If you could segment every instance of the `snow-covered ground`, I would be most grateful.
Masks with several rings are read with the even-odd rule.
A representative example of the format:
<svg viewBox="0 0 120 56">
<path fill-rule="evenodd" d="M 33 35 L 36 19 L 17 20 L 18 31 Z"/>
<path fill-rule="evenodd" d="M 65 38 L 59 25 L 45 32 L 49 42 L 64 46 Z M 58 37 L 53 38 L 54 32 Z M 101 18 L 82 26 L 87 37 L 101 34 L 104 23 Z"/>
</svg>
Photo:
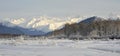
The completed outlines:
<svg viewBox="0 0 120 56">
<path fill-rule="evenodd" d="M 78 41 L 68 40 L 64 40 L 48 39 L 42 40 L 38 39 L 40 40 L 0 40 L 0 56 L 120 56 L 120 40 L 111 40 L 107 41 L 97 40 L 82 40 Z"/>
</svg>

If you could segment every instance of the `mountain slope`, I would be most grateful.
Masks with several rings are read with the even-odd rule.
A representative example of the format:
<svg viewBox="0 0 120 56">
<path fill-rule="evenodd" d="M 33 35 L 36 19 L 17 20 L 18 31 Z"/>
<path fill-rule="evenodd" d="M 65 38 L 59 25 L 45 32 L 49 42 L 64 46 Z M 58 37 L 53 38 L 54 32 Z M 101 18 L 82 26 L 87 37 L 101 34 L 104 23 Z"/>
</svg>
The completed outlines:
<svg viewBox="0 0 120 56">
<path fill-rule="evenodd" d="M 0 34 L 24 34 L 24 32 L 20 31 L 20 30 L 13 27 L 8 27 L 1 24 L 0 25 Z"/>
<path fill-rule="evenodd" d="M 33 29 L 27 29 L 17 26 L 10 26 L 4 25 L 5 23 L 4 24 L 0 23 L 0 34 L 12 34 L 25 35 L 43 35 L 44 33 L 44 32 Z"/>
<path fill-rule="evenodd" d="M 95 21 L 98 21 L 103 20 L 105 19 L 100 17 L 94 16 L 93 17 L 85 18 L 87 19 L 83 20 L 80 22 L 78 23 L 91 23 Z"/>
<path fill-rule="evenodd" d="M 48 33 L 48 35 L 51 34 L 57 35 L 60 34 L 67 34 L 65 35 L 69 34 L 67 35 L 72 34 L 79 32 L 81 32 L 82 36 L 83 35 L 89 34 L 86 32 L 89 32 L 89 29 L 91 32 L 90 26 L 88 26 L 89 24 L 95 22 L 93 21 L 98 21 L 103 20 L 105 19 L 100 17 L 94 16 L 92 17 L 90 17 L 83 20 L 77 23 L 69 24 L 65 24 L 65 25 L 62 29 L 56 30 L 52 32 Z M 87 33 L 82 33 L 85 32 Z M 87 31 L 87 29 L 88 29 L 88 30 Z"/>
</svg>

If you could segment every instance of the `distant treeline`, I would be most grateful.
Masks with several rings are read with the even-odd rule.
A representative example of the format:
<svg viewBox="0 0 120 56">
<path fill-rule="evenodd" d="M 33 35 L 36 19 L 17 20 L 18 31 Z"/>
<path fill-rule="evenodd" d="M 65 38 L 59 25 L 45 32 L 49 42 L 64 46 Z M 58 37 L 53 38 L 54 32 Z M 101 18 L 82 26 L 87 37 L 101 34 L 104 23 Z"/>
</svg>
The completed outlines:
<svg viewBox="0 0 120 56">
<path fill-rule="evenodd" d="M 89 23 L 83 22 L 71 24 L 65 24 L 64 28 L 61 28 L 63 29 L 53 31 L 51 34 L 52 35 L 57 36 L 55 37 L 60 36 L 57 38 L 64 38 L 75 39 L 79 39 L 77 38 L 82 39 L 86 38 L 93 39 L 106 39 L 104 38 L 109 39 L 107 38 L 112 39 L 120 39 L 120 19 L 112 20 L 108 19 L 110 20 L 95 20 Z"/>
</svg>

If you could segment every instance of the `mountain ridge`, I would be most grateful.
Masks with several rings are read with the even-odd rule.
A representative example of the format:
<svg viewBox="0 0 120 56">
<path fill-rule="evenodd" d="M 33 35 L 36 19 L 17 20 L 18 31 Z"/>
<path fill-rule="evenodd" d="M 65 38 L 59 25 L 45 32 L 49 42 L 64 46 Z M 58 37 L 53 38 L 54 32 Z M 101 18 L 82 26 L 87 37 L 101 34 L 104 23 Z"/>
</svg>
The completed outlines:
<svg viewBox="0 0 120 56">
<path fill-rule="evenodd" d="M 39 16 L 41 17 L 32 18 L 28 20 L 24 18 L 16 19 L 15 19 L 8 21 L 19 26 L 27 28 L 33 28 L 39 30 L 40 30 L 47 33 L 47 32 L 54 31 L 54 30 L 62 28 L 64 25 L 64 24 L 69 23 L 71 24 L 74 23 L 81 21 L 83 18 L 79 17 L 65 17 L 64 19 L 55 17 Z"/>
<path fill-rule="evenodd" d="M 6 23 L 0 23 L 0 34 L 12 34 L 25 35 L 32 35 L 30 36 L 35 35 L 43 35 L 44 33 L 44 32 L 33 29 L 28 29 L 24 28 L 14 25 L 14 27 L 11 23 L 12 26 L 8 26 L 4 24 Z M 9 24 L 10 24 L 10 23 L 9 22 Z"/>
</svg>

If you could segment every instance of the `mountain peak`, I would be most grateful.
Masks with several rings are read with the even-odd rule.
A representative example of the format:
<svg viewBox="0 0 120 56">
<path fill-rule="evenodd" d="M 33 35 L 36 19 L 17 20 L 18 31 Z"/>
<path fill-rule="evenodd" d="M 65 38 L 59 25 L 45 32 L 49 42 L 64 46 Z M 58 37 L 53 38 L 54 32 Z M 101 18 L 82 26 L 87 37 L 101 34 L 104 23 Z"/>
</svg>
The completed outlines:
<svg viewBox="0 0 120 56">
<path fill-rule="evenodd" d="M 81 23 L 90 23 L 94 21 L 98 21 L 103 20 L 105 19 L 97 16 L 93 16 L 91 17 L 90 17 L 80 22 Z"/>
</svg>

